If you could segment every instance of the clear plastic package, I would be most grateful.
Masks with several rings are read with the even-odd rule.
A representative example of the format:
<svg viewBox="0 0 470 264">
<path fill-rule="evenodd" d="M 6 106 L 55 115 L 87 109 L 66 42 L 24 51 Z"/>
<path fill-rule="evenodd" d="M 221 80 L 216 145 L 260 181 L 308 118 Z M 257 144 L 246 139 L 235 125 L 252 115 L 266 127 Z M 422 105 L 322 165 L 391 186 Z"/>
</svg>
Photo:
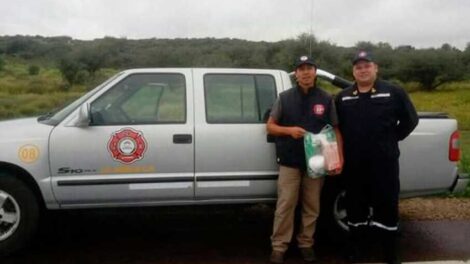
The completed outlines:
<svg viewBox="0 0 470 264">
<path fill-rule="evenodd" d="M 315 134 L 308 132 L 304 135 L 304 145 L 307 168 L 307 175 L 312 178 L 318 178 L 324 176 L 340 167 L 340 160 L 337 141 L 335 132 L 332 126 L 327 125 L 317 134 Z"/>
</svg>

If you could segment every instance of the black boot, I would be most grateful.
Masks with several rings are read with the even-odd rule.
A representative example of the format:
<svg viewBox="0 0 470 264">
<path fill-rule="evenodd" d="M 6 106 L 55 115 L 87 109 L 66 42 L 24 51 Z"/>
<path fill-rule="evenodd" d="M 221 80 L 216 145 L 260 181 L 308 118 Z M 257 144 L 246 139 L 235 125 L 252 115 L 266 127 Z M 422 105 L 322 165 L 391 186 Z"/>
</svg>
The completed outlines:
<svg viewBox="0 0 470 264">
<path fill-rule="evenodd" d="M 396 231 L 383 231 L 382 245 L 383 249 L 384 257 L 384 261 L 388 264 L 401 264 L 399 238 Z"/>
<path fill-rule="evenodd" d="M 365 233 L 364 227 L 354 227 L 350 226 L 349 236 L 348 239 L 346 251 L 346 260 L 351 263 L 359 262 L 362 256 L 361 254 L 362 248 L 364 241 L 363 241 Z"/>
</svg>

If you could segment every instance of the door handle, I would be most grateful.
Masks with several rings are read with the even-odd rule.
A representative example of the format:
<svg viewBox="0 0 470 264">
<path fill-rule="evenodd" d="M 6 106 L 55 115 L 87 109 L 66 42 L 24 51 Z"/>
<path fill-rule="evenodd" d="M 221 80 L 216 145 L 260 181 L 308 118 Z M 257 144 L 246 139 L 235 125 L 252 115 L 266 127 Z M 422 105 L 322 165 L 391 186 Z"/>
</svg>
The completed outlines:
<svg viewBox="0 0 470 264">
<path fill-rule="evenodd" d="M 177 134 L 173 135 L 173 143 L 178 144 L 191 144 L 192 142 L 192 135 L 190 134 Z"/>
</svg>

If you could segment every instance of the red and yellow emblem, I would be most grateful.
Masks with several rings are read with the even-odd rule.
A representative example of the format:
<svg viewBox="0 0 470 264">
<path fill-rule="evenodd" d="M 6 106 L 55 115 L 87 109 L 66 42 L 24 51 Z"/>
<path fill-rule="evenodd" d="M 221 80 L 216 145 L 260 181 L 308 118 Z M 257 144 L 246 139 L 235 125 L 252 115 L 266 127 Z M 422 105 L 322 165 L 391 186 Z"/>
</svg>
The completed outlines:
<svg viewBox="0 0 470 264">
<path fill-rule="evenodd" d="M 112 134 L 108 143 L 108 150 L 112 156 L 114 160 L 121 162 L 125 164 L 129 164 L 134 162 L 143 158 L 145 152 L 147 147 L 147 144 L 142 132 L 141 131 L 137 131 L 131 128 L 124 128 Z"/>
</svg>

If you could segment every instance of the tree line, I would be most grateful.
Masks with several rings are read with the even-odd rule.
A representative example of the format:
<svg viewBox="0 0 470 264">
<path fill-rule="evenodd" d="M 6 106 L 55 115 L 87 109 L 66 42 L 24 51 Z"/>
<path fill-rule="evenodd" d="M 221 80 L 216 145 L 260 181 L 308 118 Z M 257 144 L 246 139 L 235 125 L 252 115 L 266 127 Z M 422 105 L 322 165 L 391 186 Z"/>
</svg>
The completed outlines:
<svg viewBox="0 0 470 264">
<path fill-rule="evenodd" d="M 71 85 L 83 82 L 88 78 L 92 78 L 96 72 L 102 68 L 112 68 L 119 69 L 149 67 L 229 67 L 252 68 L 273 68 L 291 71 L 294 58 L 300 55 L 312 53 L 320 68 L 351 79 L 351 59 L 358 49 L 364 49 L 372 52 L 380 67 L 380 74 L 382 78 L 406 82 L 417 82 L 422 89 L 433 90 L 447 82 L 470 79 L 470 42 L 464 50 L 460 50 L 448 44 L 444 44 L 438 48 L 419 49 L 409 45 L 394 47 L 387 43 L 373 43 L 365 41 L 358 42 L 354 47 L 342 47 L 326 41 L 318 41 L 313 35 L 303 34 L 295 38 L 274 42 L 259 42 L 236 39 L 217 39 L 213 38 L 191 39 L 132 39 L 108 37 L 88 41 L 73 39 L 69 37 L 18 36 L 0 36 L 0 70 L 4 67 L 5 61 L 2 57 L 16 57 L 36 63 L 28 70 L 33 74 L 38 72 L 38 65 L 57 67 L 66 81 Z"/>
</svg>

